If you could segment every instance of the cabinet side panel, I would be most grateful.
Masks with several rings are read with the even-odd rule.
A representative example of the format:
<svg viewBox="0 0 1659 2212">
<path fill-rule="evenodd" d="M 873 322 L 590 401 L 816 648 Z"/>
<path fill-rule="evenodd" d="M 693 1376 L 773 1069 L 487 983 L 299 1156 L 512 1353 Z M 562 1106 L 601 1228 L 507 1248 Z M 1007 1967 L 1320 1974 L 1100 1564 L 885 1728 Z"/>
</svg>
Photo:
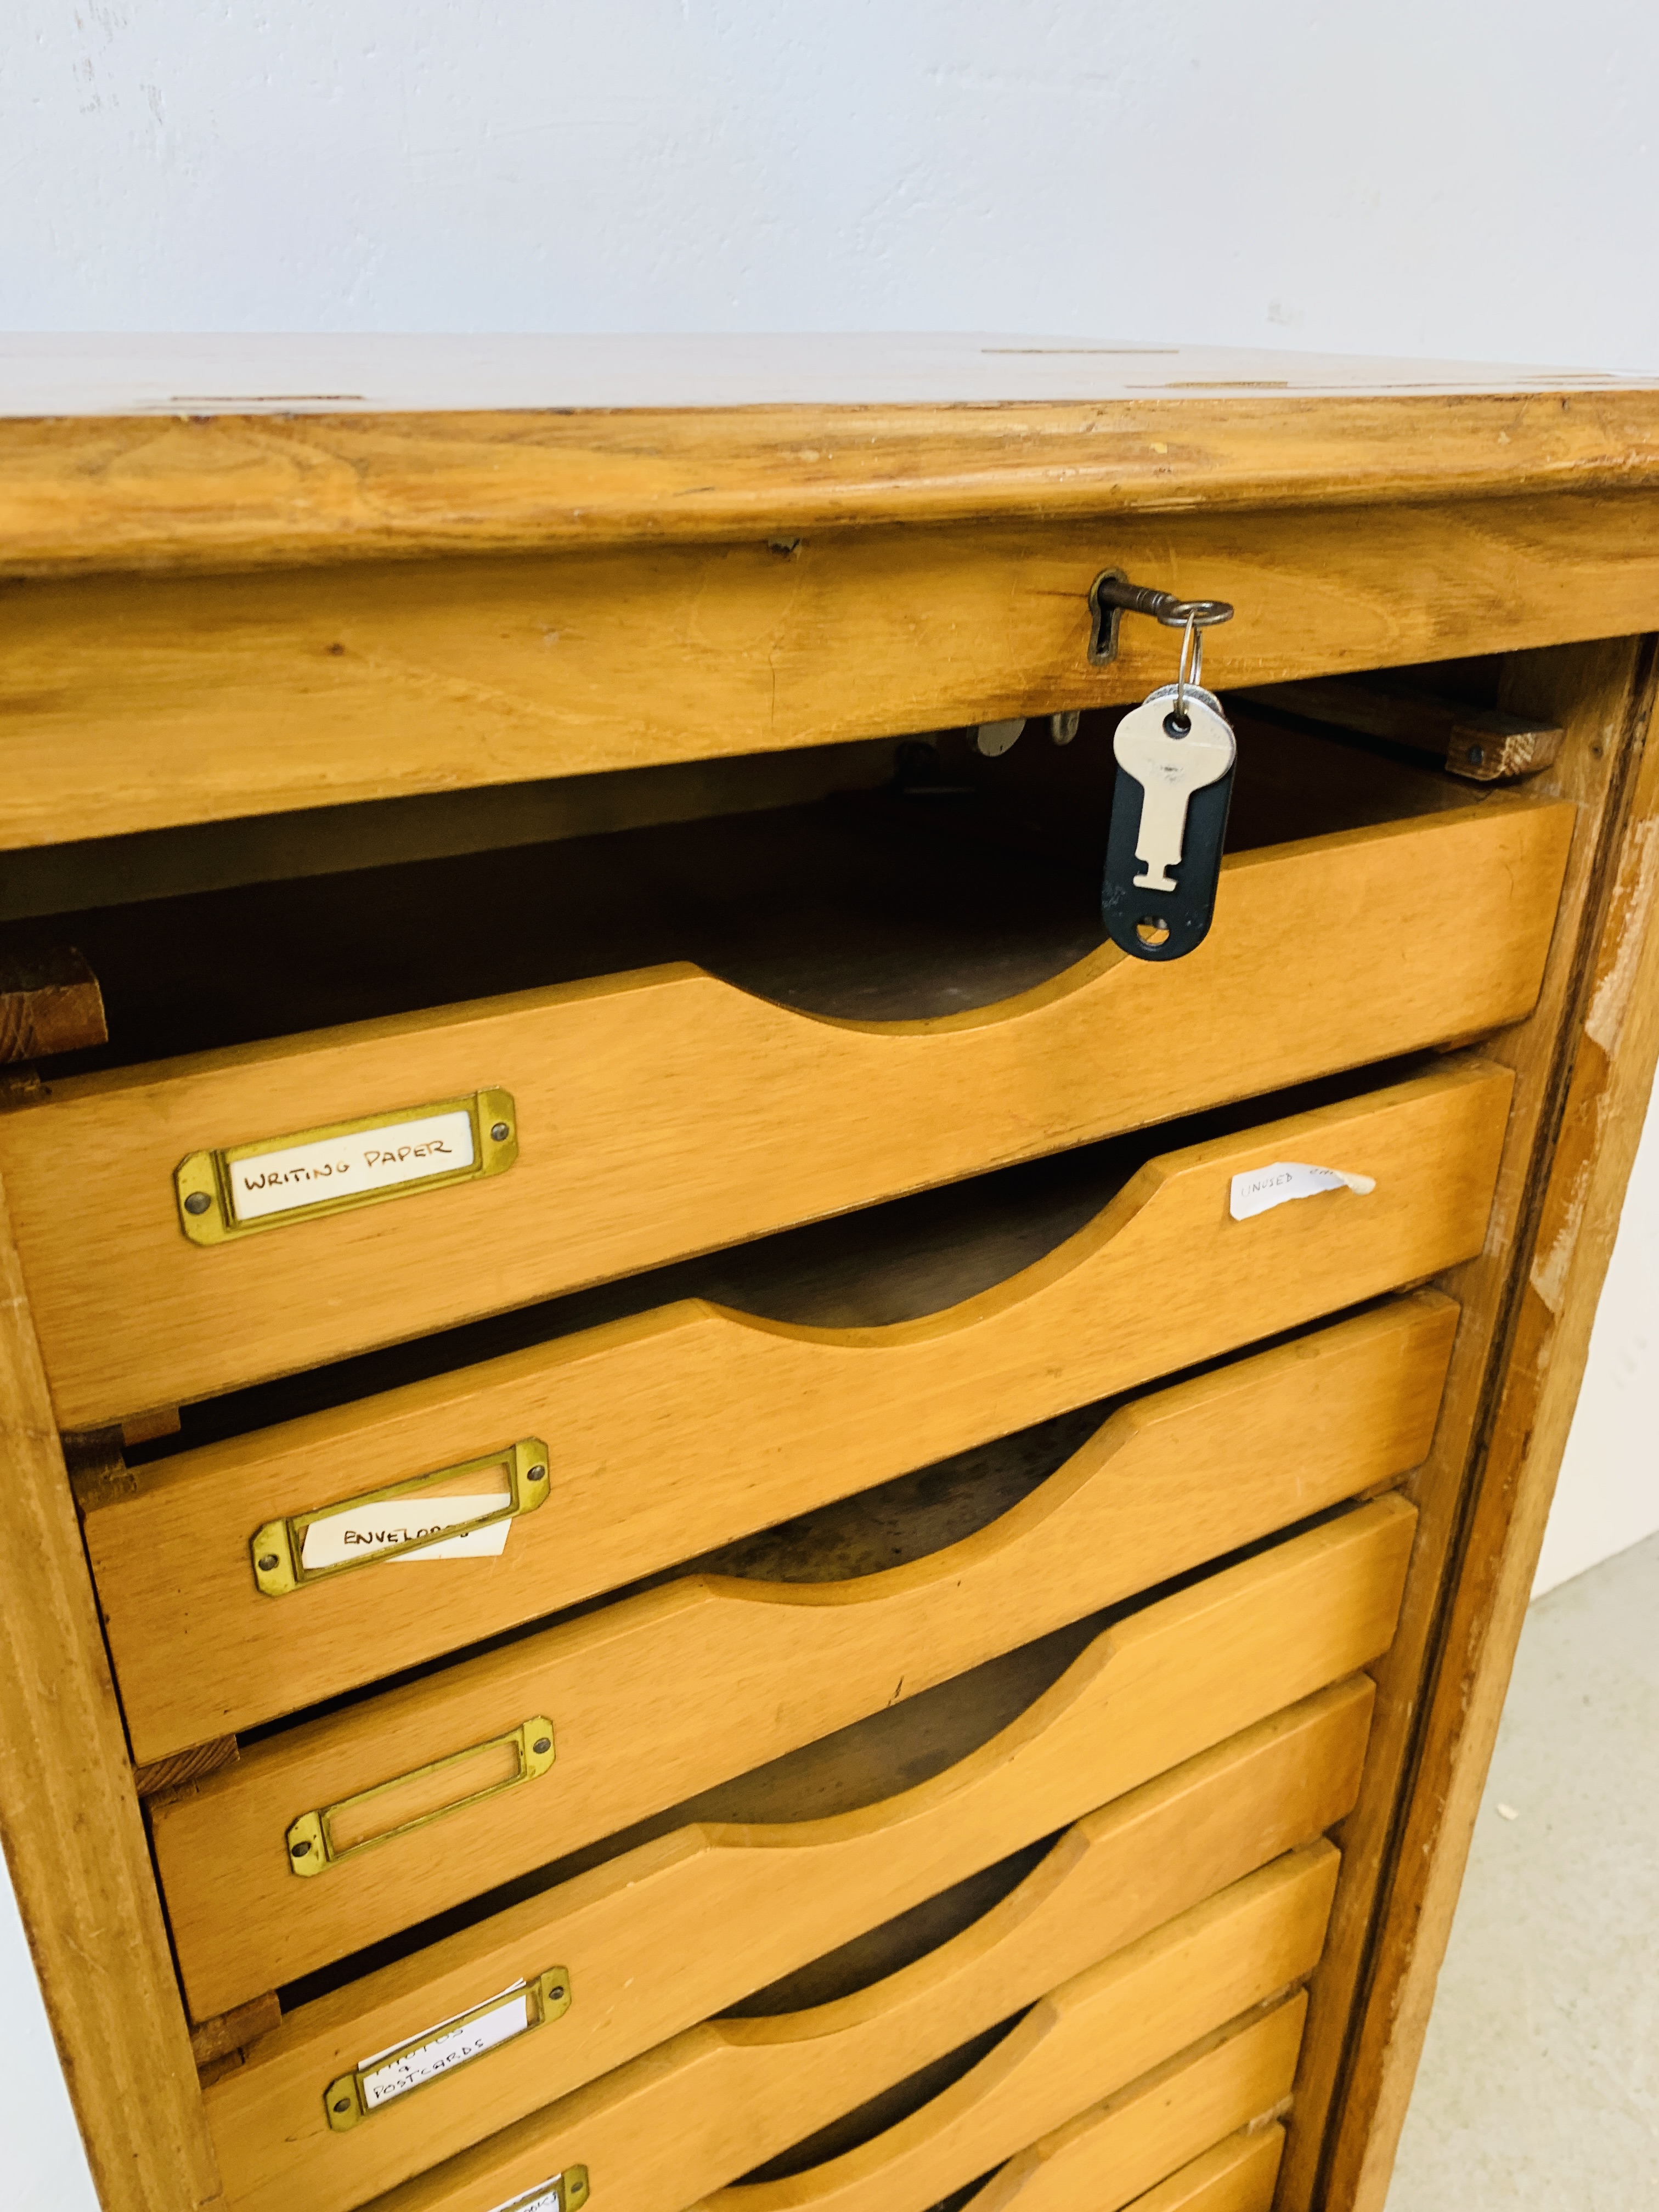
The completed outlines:
<svg viewBox="0 0 1659 2212">
<path fill-rule="evenodd" d="M 0 1513 L 0 1833 L 104 2212 L 181 2212 L 217 2198 L 219 2185 L 79 1532 L 9 1225 L 0 1197 L 0 1442 L 5 1469 L 4 1510 Z"/>
</svg>

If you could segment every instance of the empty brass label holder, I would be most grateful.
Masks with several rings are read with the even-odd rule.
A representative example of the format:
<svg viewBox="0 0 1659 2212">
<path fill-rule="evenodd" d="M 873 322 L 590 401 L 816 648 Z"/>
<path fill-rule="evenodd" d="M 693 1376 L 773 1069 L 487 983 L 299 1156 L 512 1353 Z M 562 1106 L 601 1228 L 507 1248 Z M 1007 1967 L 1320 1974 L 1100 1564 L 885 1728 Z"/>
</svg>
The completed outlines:
<svg viewBox="0 0 1659 2212">
<path fill-rule="evenodd" d="M 316 1810 L 303 1813 L 290 1824 L 284 1837 L 291 1873 L 301 1878 L 316 1878 L 331 1867 L 467 1808 L 538 1779 L 554 1766 L 556 1755 L 553 1726 L 547 1717 L 535 1715 L 504 1735 L 465 1748 Z M 493 1751 L 510 1748 L 516 1753 L 516 1772 L 354 1842 L 343 1842 L 337 1832 L 343 1814 L 361 1813 L 375 1801 Z"/>
</svg>

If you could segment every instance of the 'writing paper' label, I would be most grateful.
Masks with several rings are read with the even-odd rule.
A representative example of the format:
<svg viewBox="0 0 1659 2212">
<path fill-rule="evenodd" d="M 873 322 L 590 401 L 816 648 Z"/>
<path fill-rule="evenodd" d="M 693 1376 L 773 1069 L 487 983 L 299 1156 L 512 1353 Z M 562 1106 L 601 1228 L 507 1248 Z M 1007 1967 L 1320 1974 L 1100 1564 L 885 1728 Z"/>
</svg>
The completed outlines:
<svg viewBox="0 0 1659 2212">
<path fill-rule="evenodd" d="M 1373 1178 L 1303 1163 L 1276 1162 L 1261 1168 L 1233 1176 L 1230 1188 L 1230 1212 L 1233 1220 L 1246 1220 L 1288 1202 L 1343 1188 L 1365 1196 L 1376 1188 Z"/>
<path fill-rule="evenodd" d="M 521 1983 L 489 2007 L 455 2024 L 446 2023 L 422 2041 L 360 2062 L 359 2073 L 364 2108 L 370 2112 L 521 2033 L 532 2023 L 528 1985 Z"/>
<path fill-rule="evenodd" d="M 506 1517 L 481 1528 L 468 1529 L 467 1524 L 502 1511 L 512 1501 L 505 1483 L 495 1492 L 467 1496 L 447 1496 L 426 1501 L 405 1498 L 347 1508 L 310 1522 L 305 1529 L 301 1563 L 308 1573 L 374 1557 L 448 1529 L 461 1532 L 402 1555 L 408 1562 L 501 1556 L 513 1523 Z"/>
<path fill-rule="evenodd" d="M 235 1159 L 228 1164 L 233 1208 L 239 1224 L 271 1216 L 336 1197 L 358 1195 L 470 1168 L 476 1162 L 471 1116 L 465 1109 L 455 1109 L 336 1138 L 319 1139 Z"/>
</svg>

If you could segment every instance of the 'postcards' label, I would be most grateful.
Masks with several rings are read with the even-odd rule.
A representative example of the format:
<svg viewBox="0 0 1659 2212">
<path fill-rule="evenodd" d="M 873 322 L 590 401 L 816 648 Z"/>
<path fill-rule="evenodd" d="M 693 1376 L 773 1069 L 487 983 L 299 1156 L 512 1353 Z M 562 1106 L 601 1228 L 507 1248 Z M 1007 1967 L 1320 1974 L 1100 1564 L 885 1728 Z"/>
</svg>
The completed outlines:
<svg viewBox="0 0 1659 2212">
<path fill-rule="evenodd" d="M 561 2172 L 528 2194 L 515 2198 L 495 2209 L 495 2212 L 564 2212 L 565 2176 Z"/>
<path fill-rule="evenodd" d="M 228 1166 L 234 1215 L 237 1223 L 246 1223 L 339 1197 L 361 1195 L 469 1169 L 476 1160 L 471 1115 L 465 1109 L 455 1109 L 336 1138 L 319 1139 L 232 1160 Z"/>
<path fill-rule="evenodd" d="M 371 2112 L 523 2033 L 532 2022 L 529 1985 L 521 1983 L 489 2007 L 454 2024 L 447 2024 L 416 2045 L 402 2046 L 362 2062 L 358 2069 L 364 2109 Z"/>
</svg>

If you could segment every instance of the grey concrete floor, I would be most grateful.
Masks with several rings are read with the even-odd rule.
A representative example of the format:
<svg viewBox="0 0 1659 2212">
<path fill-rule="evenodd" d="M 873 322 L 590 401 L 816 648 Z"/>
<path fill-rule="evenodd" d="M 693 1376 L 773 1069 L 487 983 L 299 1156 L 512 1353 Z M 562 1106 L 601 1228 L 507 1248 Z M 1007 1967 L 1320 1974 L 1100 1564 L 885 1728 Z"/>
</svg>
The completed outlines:
<svg viewBox="0 0 1659 2212">
<path fill-rule="evenodd" d="M 1643 2212 L 1659 2206 L 1659 1536 L 1654 1536 L 1548 1594 L 1530 1608 L 1388 2204 L 1388 2212 Z"/>
</svg>

